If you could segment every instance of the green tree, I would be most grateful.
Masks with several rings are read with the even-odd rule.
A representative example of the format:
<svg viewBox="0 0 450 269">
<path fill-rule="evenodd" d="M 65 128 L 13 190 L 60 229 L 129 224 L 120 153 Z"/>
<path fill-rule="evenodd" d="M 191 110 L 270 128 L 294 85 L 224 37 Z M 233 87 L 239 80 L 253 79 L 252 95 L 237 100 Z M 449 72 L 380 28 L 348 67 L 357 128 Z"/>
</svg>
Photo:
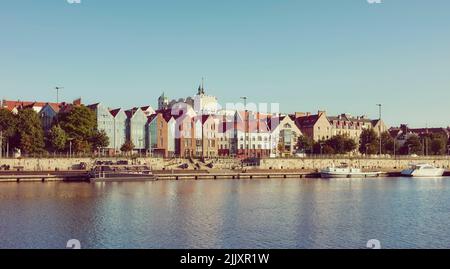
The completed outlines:
<svg viewBox="0 0 450 269">
<path fill-rule="evenodd" d="M 437 133 L 435 133 L 431 135 L 431 138 L 429 144 L 428 144 L 433 155 L 442 155 L 446 154 L 447 146 L 447 136 L 446 136 L 443 134 Z"/>
<path fill-rule="evenodd" d="M 92 150 L 92 146 L 91 142 L 97 128 L 97 119 L 94 111 L 84 106 L 74 106 L 70 111 L 62 114 L 59 118 L 59 122 L 62 128 L 70 139 L 73 139 L 74 151 L 86 153 Z"/>
<path fill-rule="evenodd" d="M 367 129 L 363 130 L 360 136 L 360 141 L 359 152 L 362 154 L 377 154 L 379 151 L 379 137 L 372 127 L 371 129 Z"/>
<path fill-rule="evenodd" d="M 16 127 L 17 123 L 16 118 L 13 113 L 6 109 L 0 109 L 0 139 L 2 139 L 0 142 L 0 146 L 1 146 L 0 150 L 6 146 L 6 143 L 11 143 L 12 138 L 15 136 L 17 129 Z"/>
<path fill-rule="evenodd" d="M 122 152 L 129 153 L 133 151 L 135 147 L 135 146 L 132 141 L 126 141 L 121 147 L 120 149 Z"/>
<path fill-rule="evenodd" d="M 74 152 L 85 153 L 85 154 L 88 153 L 92 152 L 92 147 L 88 140 L 87 141 L 82 139 L 77 138 L 73 139 L 73 148 Z"/>
<path fill-rule="evenodd" d="M 331 138 L 332 139 L 327 140 L 325 144 L 333 149 L 335 154 L 346 154 L 353 151 L 357 149 L 357 143 L 352 139 L 347 136 L 343 135 L 337 135 Z"/>
<path fill-rule="evenodd" d="M 104 148 L 108 147 L 109 145 L 109 138 L 104 130 L 98 131 L 97 129 L 93 134 L 90 140 L 93 149 Z"/>
<path fill-rule="evenodd" d="M 310 138 L 306 136 L 302 135 L 298 137 L 297 146 L 300 151 L 305 153 L 307 152 L 311 152 L 314 142 L 311 138 Z"/>
<path fill-rule="evenodd" d="M 393 138 L 392 137 L 389 132 L 385 132 L 381 134 L 382 145 L 382 149 L 383 153 L 388 154 L 394 154 L 394 150 L 399 150 L 397 141 Z"/>
<path fill-rule="evenodd" d="M 9 138 L 13 137 L 16 131 L 16 126 L 17 122 L 15 117 L 13 113 L 6 109 L 0 109 L 0 131 L 2 131 L 5 138 Z"/>
<path fill-rule="evenodd" d="M 60 126 L 61 125 L 54 125 L 50 130 L 47 135 L 47 141 L 48 147 L 50 150 L 57 151 L 63 151 L 66 147 L 68 139 L 68 137 L 66 133 Z"/>
<path fill-rule="evenodd" d="M 17 127 L 17 131 L 14 137 L 13 142 L 14 147 L 19 148 L 22 153 L 28 154 L 43 153 L 45 144 L 44 139 L 44 134 L 41 121 L 37 113 L 32 109 L 23 109 L 25 110 L 20 110 L 16 116 Z"/>
<path fill-rule="evenodd" d="M 411 154 L 415 154 L 419 155 L 423 153 L 423 149 L 422 144 L 419 137 L 416 135 L 411 135 L 407 140 L 403 146 L 401 147 L 400 152 L 401 154 L 406 155 Z"/>
</svg>

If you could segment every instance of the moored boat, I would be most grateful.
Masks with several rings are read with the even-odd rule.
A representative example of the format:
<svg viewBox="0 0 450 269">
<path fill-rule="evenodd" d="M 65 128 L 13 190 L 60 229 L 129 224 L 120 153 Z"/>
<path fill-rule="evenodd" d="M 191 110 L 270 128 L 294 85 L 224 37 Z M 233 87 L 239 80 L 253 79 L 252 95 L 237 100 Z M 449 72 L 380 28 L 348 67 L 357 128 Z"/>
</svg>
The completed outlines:
<svg viewBox="0 0 450 269">
<path fill-rule="evenodd" d="M 403 170 L 401 173 L 402 176 L 411 177 L 441 177 L 445 174 L 445 170 L 441 168 L 438 168 L 430 164 L 412 164 L 410 168 Z"/>
<path fill-rule="evenodd" d="M 332 166 L 321 170 L 320 173 L 322 178 L 363 178 L 376 177 L 380 176 L 381 172 L 363 172 L 361 169 L 357 168 L 353 168 L 345 164 L 340 165 L 342 166 L 336 167 Z"/>
<path fill-rule="evenodd" d="M 106 165 L 97 165 L 93 167 L 89 174 L 89 178 L 91 182 L 115 182 L 138 181 L 152 181 L 157 180 L 156 176 L 152 173 L 151 169 L 144 165 L 127 165 L 111 164 Z"/>
</svg>

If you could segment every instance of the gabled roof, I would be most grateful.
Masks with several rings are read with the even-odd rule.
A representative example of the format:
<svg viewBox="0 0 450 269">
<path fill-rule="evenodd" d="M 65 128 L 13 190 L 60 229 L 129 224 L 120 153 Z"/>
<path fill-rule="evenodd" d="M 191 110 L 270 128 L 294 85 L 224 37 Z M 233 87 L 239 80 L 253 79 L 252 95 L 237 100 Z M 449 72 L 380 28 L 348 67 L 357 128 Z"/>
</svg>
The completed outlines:
<svg viewBox="0 0 450 269">
<path fill-rule="evenodd" d="M 338 116 L 329 116 L 327 117 L 328 119 L 331 123 L 335 121 L 353 122 L 364 123 L 372 123 L 372 120 L 367 118 L 363 116 L 359 117 L 354 117 L 348 114 L 342 114 Z"/>
<path fill-rule="evenodd" d="M 97 108 L 100 104 L 101 103 L 97 103 L 93 104 L 86 106 L 91 109 L 97 109 Z"/>
<path fill-rule="evenodd" d="M 61 108 L 60 105 L 59 105 L 55 103 L 47 103 L 47 105 L 51 107 L 54 111 L 58 113 L 59 112 Z"/>
<path fill-rule="evenodd" d="M 120 108 L 116 108 L 118 109 L 114 109 L 110 110 L 111 115 L 114 117 L 116 117 L 122 109 Z"/>
<path fill-rule="evenodd" d="M 150 123 L 159 115 L 157 114 L 153 114 L 147 117 L 148 121 L 146 122 Z"/>
<path fill-rule="evenodd" d="M 270 117 L 268 120 L 268 125 L 270 129 L 271 130 L 272 130 L 276 129 L 279 125 L 285 118 L 285 116 L 281 116 L 279 117 Z"/>
<path fill-rule="evenodd" d="M 2 108 L 12 111 L 16 108 L 18 109 L 31 108 L 38 107 L 42 108 L 47 104 L 51 104 L 57 106 L 61 105 L 63 103 L 49 103 L 45 102 L 29 101 L 19 101 L 21 100 L 16 101 L 4 100 L 2 102 Z"/>
<path fill-rule="evenodd" d="M 294 121 L 298 128 L 309 128 L 314 127 L 317 122 L 320 118 L 320 115 L 308 115 L 310 116 L 305 116 L 297 118 Z"/>
</svg>

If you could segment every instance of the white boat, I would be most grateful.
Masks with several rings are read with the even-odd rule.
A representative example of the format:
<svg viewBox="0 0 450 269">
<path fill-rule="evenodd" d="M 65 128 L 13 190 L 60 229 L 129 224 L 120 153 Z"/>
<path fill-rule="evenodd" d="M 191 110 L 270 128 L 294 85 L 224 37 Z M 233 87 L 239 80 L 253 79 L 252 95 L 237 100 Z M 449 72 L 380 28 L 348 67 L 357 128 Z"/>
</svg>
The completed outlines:
<svg viewBox="0 0 450 269">
<path fill-rule="evenodd" d="M 380 176 L 381 172 L 362 172 L 362 170 L 361 169 L 349 167 L 349 166 L 344 164 L 338 167 L 328 167 L 320 171 L 321 177 L 324 178 L 361 178 L 376 177 Z"/>
<path fill-rule="evenodd" d="M 430 164 L 418 164 L 414 165 L 410 165 L 412 166 L 408 169 L 404 170 L 401 173 L 402 176 L 413 177 L 442 177 L 445 171 L 444 169 L 438 168 Z"/>
</svg>

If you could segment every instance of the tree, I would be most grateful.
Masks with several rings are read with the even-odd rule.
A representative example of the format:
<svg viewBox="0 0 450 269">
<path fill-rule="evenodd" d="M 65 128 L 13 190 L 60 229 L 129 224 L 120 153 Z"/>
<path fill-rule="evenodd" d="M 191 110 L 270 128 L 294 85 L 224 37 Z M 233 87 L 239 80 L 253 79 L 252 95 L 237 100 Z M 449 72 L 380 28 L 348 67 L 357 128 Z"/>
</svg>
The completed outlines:
<svg viewBox="0 0 450 269">
<path fill-rule="evenodd" d="M 82 139 L 76 138 L 74 139 L 73 140 L 73 149 L 75 152 L 84 153 L 88 153 L 92 152 L 92 147 L 89 141 L 84 140 Z"/>
<path fill-rule="evenodd" d="M 419 137 L 416 135 L 411 135 L 407 140 L 400 150 L 400 153 L 404 155 L 416 154 L 418 155 L 423 153 L 423 149 L 422 144 Z"/>
<path fill-rule="evenodd" d="M 307 152 L 311 152 L 314 142 L 311 138 L 310 138 L 306 136 L 302 135 L 298 137 L 297 146 L 297 147 L 300 151 L 305 153 Z"/>
<path fill-rule="evenodd" d="M 24 153 L 32 154 L 37 153 L 43 153 L 45 144 L 44 139 L 44 134 L 41 122 L 39 117 L 37 113 L 32 109 L 24 109 L 19 111 L 16 117 L 17 121 L 17 131 L 14 137 L 13 141 L 13 145 L 18 148 Z"/>
<path fill-rule="evenodd" d="M 17 129 L 16 127 L 17 123 L 16 119 L 13 113 L 6 109 L 0 109 L 0 140 L 1 138 L 0 145 L 0 151 L 2 150 L 5 145 L 5 142 L 11 142 L 11 139 L 15 136 Z"/>
<path fill-rule="evenodd" d="M 6 109 L 0 109 L 0 131 L 2 131 L 5 138 L 9 138 L 13 137 L 16 131 L 16 126 L 17 122 L 15 117 L 13 113 Z"/>
<path fill-rule="evenodd" d="M 123 152 L 128 153 L 133 151 L 135 147 L 135 146 L 132 141 L 127 141 L 121 146 L 120 150 Z"/>
<path fill-rule="evenodd" d="M 98 131 L 99 130 L 95 130 L 90 140 L 91 144 L 94 149 L 101 148 L 105 148 L 109 146 L 109 138 L 104 130 Z"/>
<path fill-rule="evenodd" d="M 446 136 L 443 134 L 437 133 L 433 133 L 430 140 L 431 140 L 429 144 L 431 151 L 433 155 L 442 155 L 446 154 L 447 144 L 447 136 Z"/>
<path fill-rule="evenodd" d="M 68 139 L 68 137 L 66 133 L 60 126 L 61 125 L 54 125 L 50 130 L 47 135 L 47 141 L 48 147 L 50 150 L 57 151 L 63 151 L 66 147 Z"/>
<path fill-rule="evenodd" d="M 372 127 L 371 129 L 367 129 L 363 130 L 360 136 L 360 141 L 359 152 L 362 154 L 377 154 L 379 151 L 379 137 Z"/>
<path fill-rule="evenodd" d="M 97 128 L 97 119 L 95 113 L 90 109 L 84 106 L 74 106 L 70 111 L 62 114 L 59 118 L 59 122 L 62 128 L 66 133 L 70 139 L 73 139 L 74 149 L 77 152 L 82 152 L 86 153 L 92 150 L 92 146 L 91 142 Z"/>
<path fill-rule="evenodd" d="M 389 132 L 385 132 L 381 134 L 382 148 L 383 153 L 390 154 L 394 154 L 394 150 L 398 150 L 398 146 L 397 141 L 393 138 L 392 137 Z"/>
<path fill-rule="evenodd" d="M 331 138 L 332 139 L 327 140 L 325 144 L 333 149 L 335 154 L 346 154 L 353 151 L 357 149 L 357 145 L 355 141 L 347 136 L 343 135 L 337 135 Z"/>
</svg>

